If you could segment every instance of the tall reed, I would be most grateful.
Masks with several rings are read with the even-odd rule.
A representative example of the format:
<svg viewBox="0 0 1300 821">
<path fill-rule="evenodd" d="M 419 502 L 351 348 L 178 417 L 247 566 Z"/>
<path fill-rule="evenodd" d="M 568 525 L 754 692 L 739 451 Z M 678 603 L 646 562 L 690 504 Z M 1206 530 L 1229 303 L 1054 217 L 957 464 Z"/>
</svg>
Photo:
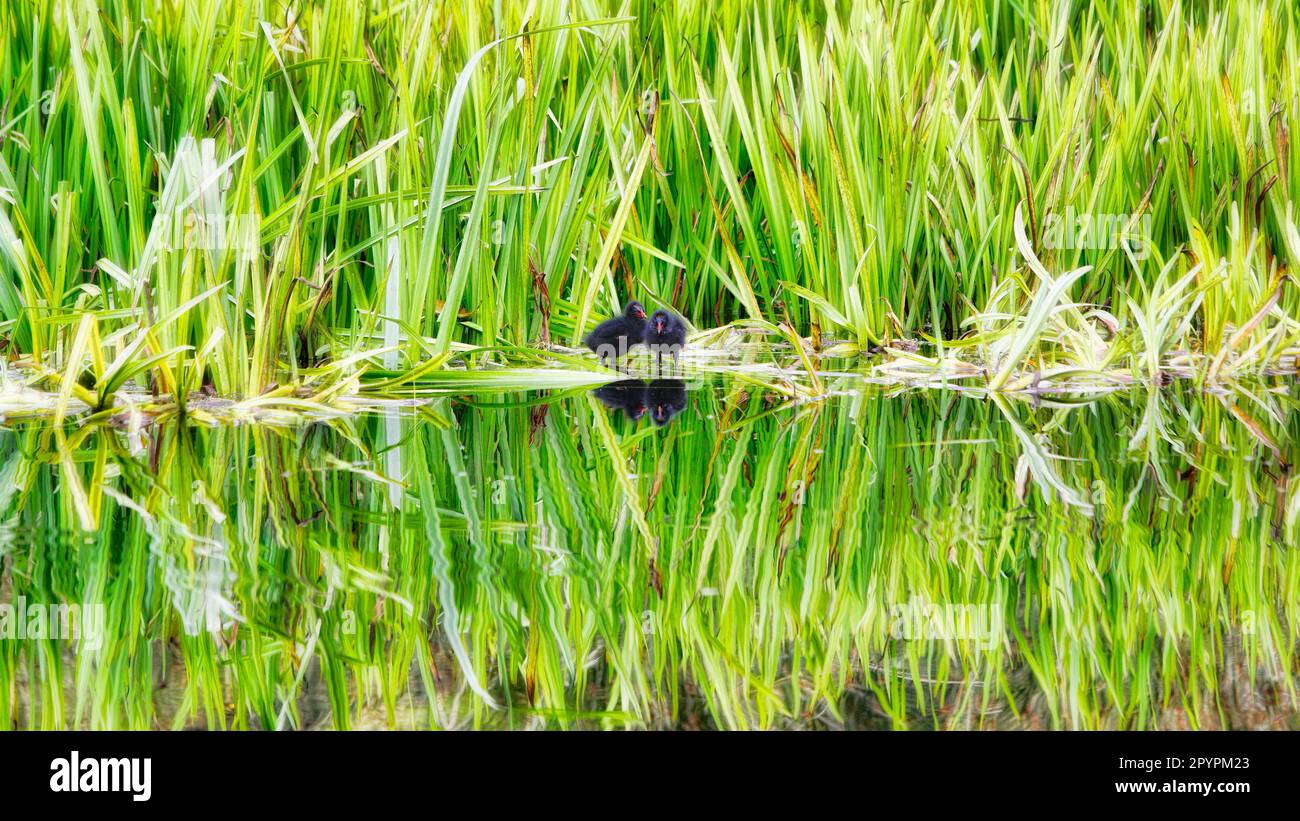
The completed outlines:
<svg viewBox="0 0 1300 821">
<path fill-rule="evenodd" d="M 672 306 L 703 329 L 738 319 L 789 320 L 802 336 L 842 338 L 859 353 L 901 337 L 936 339 L 940 348 L 1024 333 L 1038 281 L 1017 241 L 1014 214 L 1022 208 L 1027 242 L 1053 276 L 1088 268 L 1067 292 L 1085 339 L 1118 333 L 1155 367 L 1184 348 L 1205 354 L 1204 376 L 1232 351 L 1274 363 L 1297 341 L 1296 267 L 1300 244 L 1293 204 L 1300 168 L 1291 132 L 1300 107 L 1296 7 L 1285 0 L 1252 0 L 1214 11 L 1176 0 L 1032 3 L 626 3 L 160 2 L 133 0 L 19 0 L 0 7 L 0 322 L 10 358 L 68 397 L 106 407 L 123 384 L 184 398 L 205 386 L 232 398 L 311 381 L 322 363 L 346 361 L 329 379 L 460 370 L 451 353 L 485 347 L 470 363 L 507 362 L 525 345 L 576 342 L 588 326 L 630 298 Z M 1164 325 L 1148 321 L 1174 305 L 1189 321 Z M 1011 344 L 1028 361 L 1054 349 Z"/>
</svg>

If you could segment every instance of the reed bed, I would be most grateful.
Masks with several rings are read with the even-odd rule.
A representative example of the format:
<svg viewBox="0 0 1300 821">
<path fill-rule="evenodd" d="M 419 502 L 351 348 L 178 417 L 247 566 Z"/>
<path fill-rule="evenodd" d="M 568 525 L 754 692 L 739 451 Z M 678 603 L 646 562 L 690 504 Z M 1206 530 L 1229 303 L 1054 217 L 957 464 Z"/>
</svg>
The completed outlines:
<svg viewBox="0 0 1300 821">
<path fill-rule="evenodd" d="M 1226 382 L 1293 365 L 1300 303 L 1292 273 L 1300 246 L 1293 201 L 1300 175 L 1290 128 L 1300 110 L 1296 7 L 1284 0 L 1245 2 L 1218 11 L 1170 0 L 1087 3 L 621 3 L 141 2 L 137 0 L 19 0 L 0 10 L 0 333 L 26 384 L 104 410 L 126 385 L 181 404 L 204 390 L 238 401 L 278 387 L 315 395 L 324 383 L 422 376 L 472 384 L 471 366 L 516 366 L 550 343 L 573 346 L 594 323 L 630 298 L 674 308 L 702 330 L 742 320 L 784 324 L 817 351 L 829 340 L 841 356 L 896 351 L 899 339 L 935 345 L 923 366 L 939 378 L 974 367 L 998 390 L 1043 377 L 1086 380 L 1115 367 L 1147 380 L 1189 368 L 1200 382 Z"/>
<path fill-rule="evenodd" d="M 0 602 L 102 604 L 103 642 L 0 641 L 0 727 L 1053 727 L 1296 727 L 1299 485 L 1293 384 L 1300 341 L 1298 151 L 1288 135 L 1300 112 L 1300 28 L 1288 0 L 1249 0 L 1216 10 L 1174 0 L 1078 2 L 490 2 L 15 0 L 0 7 Z M 582 335 L 631 299 L 681 313 L 692 331 L 677 377 L 690 382 L 690 409 L 664 428 L 608 411 L 589 390 L 624 378 L 582 349 Z M 913 610 L 976 613 L 1001 627 L 977 641 L 910 621 Z M 640 378 L 654 373 L 641 352 L 623 366 Z"/>
</svg>

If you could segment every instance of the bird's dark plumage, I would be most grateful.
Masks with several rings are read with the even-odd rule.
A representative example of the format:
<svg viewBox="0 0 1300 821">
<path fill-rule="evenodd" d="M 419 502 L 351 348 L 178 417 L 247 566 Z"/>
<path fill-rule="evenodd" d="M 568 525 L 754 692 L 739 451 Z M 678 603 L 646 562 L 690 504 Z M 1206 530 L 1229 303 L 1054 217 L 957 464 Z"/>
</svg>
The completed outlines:
<svg viewBox="0 0 1300 821">
<path fill-rule="evenodd" d="M 647 320 L 643 306 L 639 302 L 631 301 L 625 307 L 623 315 L 602 322 L 584 339 L 584 343 L 603 360 L 613 361 L 625 355 L 632 346 L 643 343 L 646 332 Z"/>
<path fill-rule="evenodd" d="M 686 326 L 682 319 L 669 311 L 660 308 L 652 314 L 645 328 L 644 344 L 656 355 L 657 362 L 661 364 L 664 353 L 670 353 L 676 362 L 686 341 Z"/>
</svg>

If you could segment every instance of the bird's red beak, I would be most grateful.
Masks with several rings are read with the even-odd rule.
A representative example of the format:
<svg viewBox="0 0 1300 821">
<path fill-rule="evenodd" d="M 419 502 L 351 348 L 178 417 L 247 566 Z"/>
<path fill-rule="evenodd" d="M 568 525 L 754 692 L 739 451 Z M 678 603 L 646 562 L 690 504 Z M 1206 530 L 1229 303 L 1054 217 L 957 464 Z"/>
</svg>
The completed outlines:
<svg viewBox="0 0 1300 821">
<path fill-rule="evenodd" d="M 656 320 L 655 324 L 657 332 L 662 332 L 665 324 L 664 320 L 661 318 Z"/>
<path fill-rule="evenodd" d="M 643 309 L 637 308 L 634 315 L 638 318 L 645 319 L 646 315 Z"/>
</svg>

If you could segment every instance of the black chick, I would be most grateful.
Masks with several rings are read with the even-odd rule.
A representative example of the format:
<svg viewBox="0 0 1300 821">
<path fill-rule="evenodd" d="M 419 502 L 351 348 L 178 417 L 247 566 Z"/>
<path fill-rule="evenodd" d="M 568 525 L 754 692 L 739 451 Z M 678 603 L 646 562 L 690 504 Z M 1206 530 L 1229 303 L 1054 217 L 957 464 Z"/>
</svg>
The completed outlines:
<svg viewBox="0 0 1300 821">
<path fill-rule="evenodd" d="M 607 407 L 613 409 L 621 409 L 629 420 L 636 421 L 644 415 L 648 408 L 646 397 L 646 385 L 641 380 L 629 379 L 615 382 L 599 387 L 591 392 Z"/>
<path fill-rule="evenodd" d="M 686 408 L 687 402 L 687 395 L 684 381 L 669 379 L 655 379 L 646 384 L 644 401 L 649 408 L 652 420 L 657 427 L 665 425 L 676 415 Z"/>
<path fill-rule="evenodd" d="M 647 319 L 643 306 L 638 302 L 632 301 L 627 304 L 621 317 L 616 317 L 602 322 L 584 339 L 584 343 L 599 356 L 602 362 L 611 362 L 625 355 L 631 347 L 637 344 L 643 344 L 647 325 Z"/>
<path fill-rule="evenodd" d="M 675 364 L 679 361 L 679 355 L 686 343 L 686 328 L 683 319 L 666 310 L 660 308 L 652 314 L 645 328 L 644 344 L 656 355 L 657 366 L 662 368 L 662 358 L 665 353 L 671 353 Z"/>
</svg>

